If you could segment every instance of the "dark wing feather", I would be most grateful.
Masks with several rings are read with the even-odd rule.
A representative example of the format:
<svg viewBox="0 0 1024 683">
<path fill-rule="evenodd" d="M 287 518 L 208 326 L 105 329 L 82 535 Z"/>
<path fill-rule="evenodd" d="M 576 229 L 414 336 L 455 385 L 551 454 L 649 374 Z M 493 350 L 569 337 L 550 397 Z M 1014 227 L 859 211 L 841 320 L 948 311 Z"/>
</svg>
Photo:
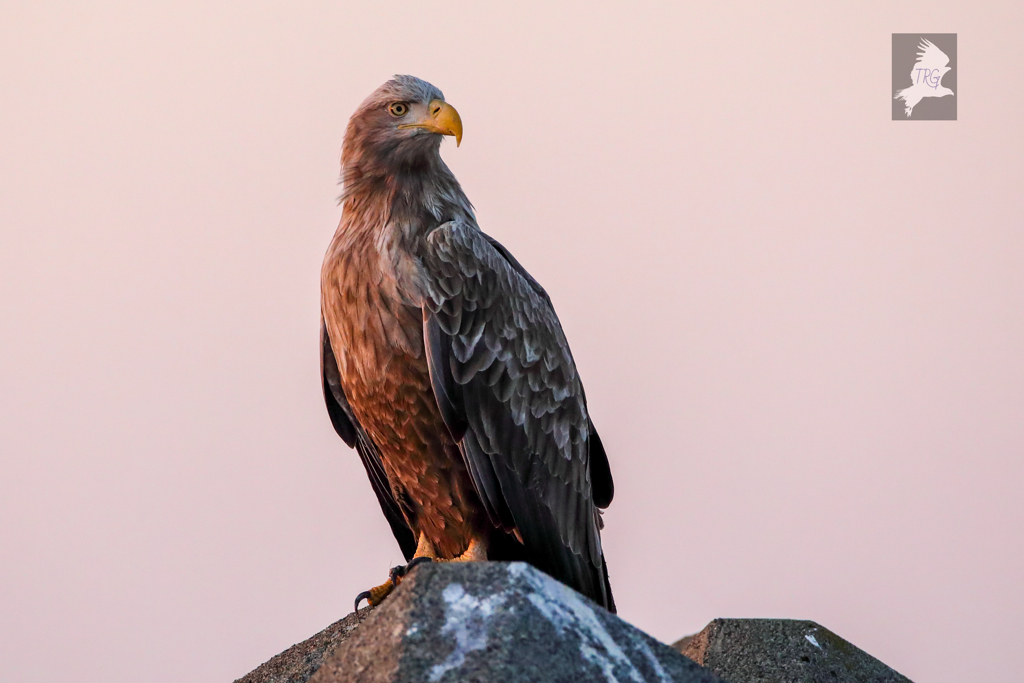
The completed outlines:
<svg viewBox="0 0 1024 683">
<path fill-rule="evenodd" d="M 613 499 L 614 487 L 610 468 L 604 448 L 591 420 L 589 424 L 590 431 L 589 448 L 590 460 L 589 465 L 594 501 L 597 507 L 604 509 L 609 506 Z M 492 237 L 484 233 L 480 233 L 502 256 L 519 275 L 523 277 L 538 296 L 553 310 L 553 306 L 548 295 L 541 285 L 536 281 L 507 249 Z M 584 405 L 586 405 L 586 397 L 582 387 Z"/>
<path fill-rule="evenodd" d="M 603 509 L 608 507 L 612 501 L 614 493 L 614 486 L 608 460 L 602 442 L 591 421 L 590 426 L 589 453 L 590 461 L 589 465 L 594 504 Z"/>
<path fill-rule="evenodd" d="M 383 467 L 378 449 L 355 418 L 344 392 L 336 359 L 323 320 L 321 324 L 321 363 L 323 391 L 326 405 L 334 428 L 347 445 L 356 448 L 380 505 L 406 560 L 412 559 L 417 543 L 391 490 Z"/>
<path fill-rule="evenodd" d="M 503 246 L 474 228 L 458 221 L 442 225 L 429 234 L 423 261 L 427 275 L 427 297 L 424 308 L 425 336 L 431 380 L 443 416 L 466 461 L 476 489 L 493 523 L 507 531 L 519 531 L 527 561 L 614 611 L 601 544 L 599 507 L 609 504 L 612 496 L 611 476 L 606 456 L 589 418 L 583 390 L 566 340 L 548 295 Z"/>
</svg>

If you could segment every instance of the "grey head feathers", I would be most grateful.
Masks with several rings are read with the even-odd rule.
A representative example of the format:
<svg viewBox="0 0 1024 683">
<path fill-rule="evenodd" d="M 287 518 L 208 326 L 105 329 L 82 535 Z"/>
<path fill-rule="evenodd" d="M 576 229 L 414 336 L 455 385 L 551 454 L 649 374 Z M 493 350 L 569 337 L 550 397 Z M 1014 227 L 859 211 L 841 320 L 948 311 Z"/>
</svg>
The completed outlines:
<svg viewBox="0 0 1024 683">
<path fill-rule="evenodd" d="M 437 158 L 442 136 L 424 133 L 421 129 L 401 129 L 402 119 L 389 112 L 389 107 L 394 104 L 425 107 L 434 99 L 444 100 L 443 94 L 438 88 L 413 76 L 397 75 L 369 95 L 351 117 L 346 131 L 342 154 L 343 180 L 350 169 L 358 169 L 363 174 L 371 173 L 376 175 L 405 172 L 419 168 Z"/>
</svg>

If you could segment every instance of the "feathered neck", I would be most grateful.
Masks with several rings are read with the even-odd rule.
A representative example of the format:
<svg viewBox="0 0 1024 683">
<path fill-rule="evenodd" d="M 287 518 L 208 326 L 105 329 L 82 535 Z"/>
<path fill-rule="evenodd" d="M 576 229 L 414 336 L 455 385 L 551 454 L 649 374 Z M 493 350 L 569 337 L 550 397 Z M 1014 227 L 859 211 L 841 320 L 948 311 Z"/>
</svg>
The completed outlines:
<svg viewBox="0 0 1024 683">
<path fill-rule="evenodd" d="M 372 232 L 378 240 L 385 237 L 384 232 L 398 230 L 406 238 L 416 240 L 444 222 L 460 219 L 476 226 L 473 208 L 457 180 L 442 160 L 435 144 L 413 159 L 398 163 L 379 154 L 367 154 L 368 150 L 356 146 L 344 149 L 342 175 L 343 191 L 340 199 L 343 211 L 339 232 Z"/>
</svg>

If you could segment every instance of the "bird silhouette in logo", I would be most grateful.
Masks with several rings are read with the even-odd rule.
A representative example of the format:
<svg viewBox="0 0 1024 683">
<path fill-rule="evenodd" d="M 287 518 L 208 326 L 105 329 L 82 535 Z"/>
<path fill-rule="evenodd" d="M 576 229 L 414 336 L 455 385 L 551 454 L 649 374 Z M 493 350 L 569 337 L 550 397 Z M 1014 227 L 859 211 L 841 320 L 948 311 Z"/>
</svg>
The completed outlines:
<svg viewBox="0 0 1024 683">
<path fill-rule="evenodd" d="M 942 77 L 952 68 L 948 66 L 949 57 L 930 41 L 923 38 L 919 44 L 918 58 L 910 75 L 912 83 L 911 87 L 898 90 L 893 99 L 905 101 L 905 114 L 910 117 L 915 106 L 925 97 L 942 97 L 955 94 L 950 88 L 941 85 Z"/>
</svg>

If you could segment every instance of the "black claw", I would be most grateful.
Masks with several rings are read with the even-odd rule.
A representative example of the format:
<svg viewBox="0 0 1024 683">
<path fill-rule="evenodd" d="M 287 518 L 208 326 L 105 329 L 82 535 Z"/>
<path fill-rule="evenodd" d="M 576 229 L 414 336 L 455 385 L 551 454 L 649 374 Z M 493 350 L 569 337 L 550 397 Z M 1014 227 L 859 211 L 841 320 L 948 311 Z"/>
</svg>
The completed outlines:
<svg viewBox="0 0 1024 683">
<path fill-rule="evenodd" d="M 405 567 L 405 573 L 409 573 L 407 572 L 420 564 L 428 563 L 432 563 L 433 559 L 429 557 L 416 557 L 409 561 Z"/>
<path fill-rule="evenodd" d="M 363 599 L 367 599 L 368 604 L 371 597 L 370 591 L 365 591 L 356 596 L 354 607 L 354 611 L 358 612 L 359 604 Z"/>
<path fill-rule="evenodd" d="M 421 564 L 433 562 L 432 558 L 426 557 L 416 557 L 411 560 L 405 565 L 401 565 L 391 568 L 389 574 L 389 578 L 396 587 L 402 578 L 403 578 L 415 567 Z"/>
</svg>

